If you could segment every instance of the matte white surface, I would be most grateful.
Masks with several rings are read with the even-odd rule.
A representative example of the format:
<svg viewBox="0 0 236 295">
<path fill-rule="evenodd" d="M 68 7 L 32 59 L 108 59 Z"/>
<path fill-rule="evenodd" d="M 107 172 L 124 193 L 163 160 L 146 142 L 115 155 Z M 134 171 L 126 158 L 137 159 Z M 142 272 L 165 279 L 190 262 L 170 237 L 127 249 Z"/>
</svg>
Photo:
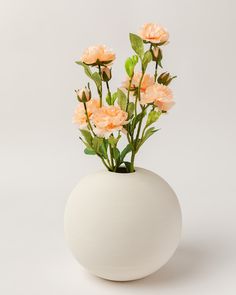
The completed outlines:
<svg viewBox="0 0 236 295">
<path fill-rule="evenodd" d="M 181 232 L 181 211 L 178 200 L 174 192 L 167 182 L 155 173 L 141 168 L 136 168 L 134 173 L 125 174 L 102 171 L 96 172 L 83 177 L 71 193 L 66 204 L 64 220 L 64 227 L 66 240 L 75 258 L 91 273 L 105 279 L 116 281 L 129 281 L 143 278 L 153 273 L 162 267 L 173 255 L 179 243 Z"/>
<path fill-rule="evenodd" d="M 236 130 L 235 68 L 236 37 L 235 0 L 162 1 L 155 0 L 137 1 L 116 1 L 40 0 L 0 0 L 0 7 L 0 149 L 0 293 L 6 295 L 101 295 L 131 295 L 135 294 L 160 295 L 235 295 L 236 291 L 236 192 L 235 170 Z M 115 86 L 124 78 L 123 61 L 131 52 L 128 40 L 128 31 L 135 32 L 140 25 L 149 20 L 160 22 L 170 30 L 170 44 L 165 48 L 163 65 L 178 76 L 172 87 L 175 94 L 176 105 L 168 116 L 160 122 L 161 131 L 147 143 L 137 158 L 137 165 L 156 172 L 169 182 L 178 195 L 183 211 L 183 234 L 179 249 L 167 265 L 159 272 L 146 279 L 131 283 L 112 283 L 92 277 L 82 270 L 66 248 L 63 235 L 63 217 L 65 202 L 71 190 L 82 176 L 101 168 L 99 161 L 81 154 L 83 150 L 78 138 L 78 133 L 71 124 L 71 116 L 75 106 L 74 89 L 86 82 L 81 69 L 72 62 L 79 58 L 83 48 L 93 43 L 103 42 L 113 47 L 117 53 L 117 62 L 114 67 Z"/>
</svg>

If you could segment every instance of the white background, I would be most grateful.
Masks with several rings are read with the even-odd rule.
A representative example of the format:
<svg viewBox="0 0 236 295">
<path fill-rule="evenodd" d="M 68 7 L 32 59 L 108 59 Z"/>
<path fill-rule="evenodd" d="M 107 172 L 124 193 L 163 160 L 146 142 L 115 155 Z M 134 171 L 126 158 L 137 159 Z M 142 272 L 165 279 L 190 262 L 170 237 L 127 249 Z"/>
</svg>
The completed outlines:
<svg viewBox="0 0 236 295">
<path fill-rule="evenodd" d="M 196 295 L 223 294 L 232 295 L 236 293 L 236 239 L 235 152 L 236 148 L 235 133 L 235 111 L 236 103 L 235 92 L 236 40 L 235 1 L 226 0 L 214 1 L 199 0 L 163 1 L 154 0 L 136 1 L 63 1 L 1 0 L 0 5 L 0 140 L 1 144 L 0 161 L 0 180 L 1 184 L 0 207 L 0 293 L 6 295 L 116 294 L 167 294 Z M 175 94 L 176 106 L 160 123 L 161 131 L 147 143 L 137 158 L 137 165 L 155 171 L 170 183 L 178 195 L 183 211 L 183 232 L 181 244 L 171 261 L 157 273 L 143 280 L 127 283 L 114 283 L 95 278 L 85 272 L 72 257 L 65 244 L 63 236 L 63 210 L 68 195 L 81 176 L 101 168 L 97 159 L 83 155 L 83 149 L 78 139 L 78 131 L 70 122 L 76 102 L 73 89 L 83 86 L 86 80 L 80 67 L 74 63 L 80 56 L 84 48 L 93 44 L 104 43 L 116 50 L 117 56 L 113 71 L 113 91 L 124 78 L 123 64 L 126 57 L 131 54 L 128 33 L 137 31 L 142 24 L 150 21 L 157 22 L 167 27 L 170 33 L 170 44 L 164 50 L 164 67 L 179 76 L 172 87 Z"/>
</svg>

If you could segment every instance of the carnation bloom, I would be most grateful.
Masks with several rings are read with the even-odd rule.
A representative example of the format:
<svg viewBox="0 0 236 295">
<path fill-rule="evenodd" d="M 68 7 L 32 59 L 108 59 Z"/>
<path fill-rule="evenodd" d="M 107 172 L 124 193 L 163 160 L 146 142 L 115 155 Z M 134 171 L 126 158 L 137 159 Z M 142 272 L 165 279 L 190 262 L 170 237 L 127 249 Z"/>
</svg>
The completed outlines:
<svg viewBox="0 0 236 295">
<path fill-rule="evenodd" d="M 140 91 L 143 92 L 150 86 L 154 84 L 154 78 L 148 74 L 144 74 L 141 84 Z M 131 91 L 136 89 L 139 85 L 142 74 L 143 73 L 139 72 L 134 74 L 130 88 Z M 129 87 L 129 83 L 130 79 L 128 76 L 127 79 L 123 82 L 122 87 L 126 88 L 127 90 Z"/>
<path fill-rule="evenodd" d="M 174 104 L 172 91 L 166 86 L 165 85 L 156 83 L 156 84 L 153 85 L 147 88 L 143 96 L 142 97 L 140 102 L 142 105 L 150 103 L 155 103 L 153 104 L 159 108 L 157 109 L 164 111 L 168 111 Z"/>
<path fill-rule="evenodd" d="M 128 113 L 124 111 L 121 110 L 120 107 L 116 106 L 104 106 L 98 109 L 97 109 L 95 113 L 93 114 L 92 121 L 95 126 L 94 130 L 97 135 L 103 137 L 107 137 L 112 133 L 115 131 L 123 129 L 123 125 L 127 124 Z"/>
<path fill-rule="evenodd" d="M 104 45 L 94 45 L 96 46 L 91 46 L 86 49 L 85 50 L 81 58 L 81 61 L 87 64 L 94 64 L 98 61 L 101 63 L 105 63 L 107 64 L 113 61 L 115 58 L 116 57 L 114 52 L 110 49 L 109 49 Z"/>
<path fill-rule="evenodd" d="M 79 128 L 81 129 L 85 129 L 87 126 L 87 119 L 83 103 L 79 103 L 75 111 L 73 119 L 73 123 L 78 124 Z M 91 118 L 95 111 L 100 107 L 100 103 L 99 100 L 95 99 L 92 99 L 86 103 L 88 117 Z"/>
<path fill-rule="evenodd" d="M 148 24 L 144 24 L 142 28 L 141 28 L 139 32 L 139 36 L 144 40 L 148 42 L 154 43 L 156 44 L 160 43 L 167 42 L 169 38 L 169 34 L 167 30 L 161 26 L 153 23 L 146 23 Z"/>
</svg>

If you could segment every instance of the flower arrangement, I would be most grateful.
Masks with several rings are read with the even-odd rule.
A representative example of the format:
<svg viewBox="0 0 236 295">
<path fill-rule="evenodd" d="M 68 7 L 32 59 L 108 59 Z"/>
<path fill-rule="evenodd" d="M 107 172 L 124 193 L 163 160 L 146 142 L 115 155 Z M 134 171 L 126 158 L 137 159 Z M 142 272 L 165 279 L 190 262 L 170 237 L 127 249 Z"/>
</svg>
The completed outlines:
<svg viewBox="0 0 236 295">
<path fill-rule="evenodd" d="M 82 135 L 81 139 L 85 146 L 84 154 L 91 155 L 97 155 L 108 170 L 114 172 L 135 172 L 135 157 L 142 146 L 148 138 L 158 131 L 153 125 L 164 114 L 169 111 L 174 104 L 172 91 L 168 86 L 176 76 L 172 76 L 167 72 L 158 73 L 158 67 L 162 68 L 162 64 L 163 52 L 162 47 L 168 43 L 169 35 L 166 29 L 156 24 L 148 23 L 141 28 L 138 35 L 131 33 L 129 35 L 132 48 L 135 54 L 127 59 L 125 63 L 125 67 L 127 78 L 115 92 L 111 92 L 109 83 L 112 78 L 112 65 L 116 57 L 115 53 L 104 45 L 91 46 L 85 50 L 80 60 L 75 63 L 82 66 L 86 75 L 94 82 L 98 93 L 98 98 L 94 98 L 91 93 L 90 84 L 83 88 L 75 91 L 79 103 L 75 111 L 73 120 L 78 126 Z M 127 142 L 126 147 L 120 148 L 120 140 L 122 136 L 126 136 Z M 154 64 L 154 75 L 146 73 L 149 64 Z M 139 65 L 141 70 L 136 70 Z"/>
</svg>

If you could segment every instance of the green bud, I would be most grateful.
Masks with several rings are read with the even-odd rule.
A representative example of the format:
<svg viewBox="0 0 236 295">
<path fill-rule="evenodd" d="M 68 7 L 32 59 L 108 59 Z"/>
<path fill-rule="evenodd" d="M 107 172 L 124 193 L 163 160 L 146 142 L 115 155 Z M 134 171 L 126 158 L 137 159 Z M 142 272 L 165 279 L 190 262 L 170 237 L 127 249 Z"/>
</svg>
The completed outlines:
<svg viewBox="0 0 236 295">
<path fill-rule="evenodd" d="M 166 72 L 163 73 L 159 76 L 157 80 L 159 84 L 161 84 L 166 85 L 166 86 L 170 84 L 171 81 L 175 78 L 177 77 L 175 76 L 171 76 L 170 73 Z"/>
</svg>

